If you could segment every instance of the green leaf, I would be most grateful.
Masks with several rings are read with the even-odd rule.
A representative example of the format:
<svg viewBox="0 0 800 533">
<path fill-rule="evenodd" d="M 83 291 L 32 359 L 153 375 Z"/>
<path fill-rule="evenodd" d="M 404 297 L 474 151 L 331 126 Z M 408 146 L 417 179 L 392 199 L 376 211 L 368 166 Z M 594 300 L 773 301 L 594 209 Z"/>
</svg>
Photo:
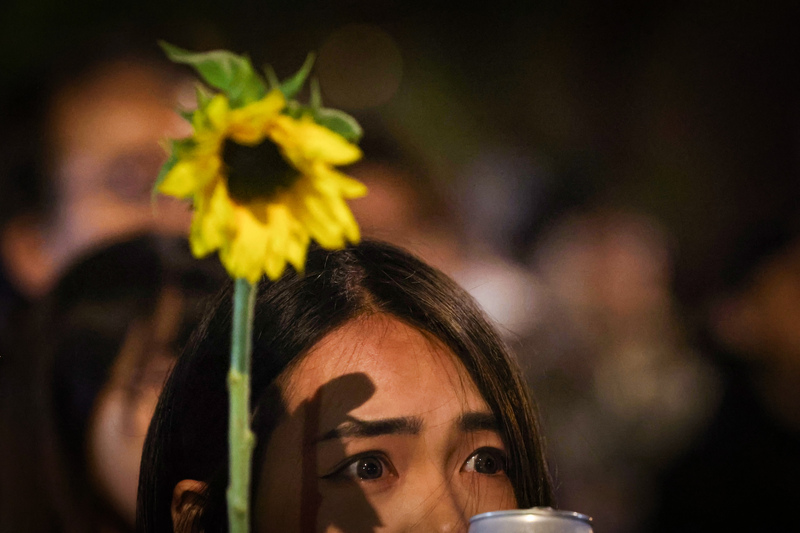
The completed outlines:
<svg viewBox="0 0 800 533">
<path fill-rule="evenodd" d="M 197 106 L 196 109 L 177 109 L 176 112 L 185 120 L 190 123 L 193 123 L 194 117 L 196 111 L 205 109 L 213 96 L 205 86 L 198 83 L 195 88 Z"/>
<path fill-rule="evenodd" d="M 254 70 L 248 57 L 240 56 L 225 50 L 216 50 L 200 53 L 194 53 L 160 41 L 159 43 L 169 58 L 174 62 L 190 65 L 198 72 L 206 83 L 226 93 L 233 108 L 240 107 L 262 98 L 266 93 L 266 85 L 264 81 Z"/>
<path fill-rule="evenodd" d="M 162 166 L 151 191 L 151 203 L 155 204 L 156 199 L 159 193 L 158 188 L 169 172 L 175 165 L 179 159 L 173 150 L 167 160 Z"/>
<path fill-rule="evenodd" d="M 179 109 L 175 111 L 185 120 L 190 123 L 192 122 L 194 113 L 194 110 L 186 109 Z"/>
<path fill-rule="evenodd" d="M 295 100 L 289 100 L 286 106 L 283 111 L 283 113 L 295 119 L 299 119 L 308 112 L 308 109 Z"/>
<path fill-rule="evenodd" d="M 322 100 L 320 87 L 319 82 L 317 78 L 312 78 L 310 85 L 310 98 L 309 105 L 314 112 L 318 112 L 322 107 Z"/>
<path fill-rule="evenodd" d="M 203 109 L 206 107 L 213 97 L 213 94 L 203 85 L 198 83 L 195 88 L 197 105 L 197 109 Z"/>
<path fill-rule="evenodd" d="M 339 134 L 352 143 L 357 143 L 361 138 L 363 134 L 363 130 L 354 117 L 340 110 L 328 108 L 321 108 L 313 113 L 315 122 Z"/>
<path fill-rule="evenodd" d="M 280 85 L 280 89 L 287 100 L 293 98 L 301 89 L 312 69 L 315 61 L 315 54 L 309 53 L 300 70 Z"/>
<path fill-rule="evenodd" d="M 265 73 L 269 88 L 272 90 L 280 87 L 280 81 L 275 71 L 271 65 L 266 65 L 264 68 Z"/>
</svg>

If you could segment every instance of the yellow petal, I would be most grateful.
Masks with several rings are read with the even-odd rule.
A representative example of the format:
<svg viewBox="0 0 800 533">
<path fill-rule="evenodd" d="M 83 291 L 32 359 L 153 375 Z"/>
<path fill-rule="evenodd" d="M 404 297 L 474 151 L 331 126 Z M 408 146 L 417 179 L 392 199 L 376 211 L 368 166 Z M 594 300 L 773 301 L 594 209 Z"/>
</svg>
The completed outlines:
<svg viewBox="0 0 800 533">
<path fill-rule="evenodd" d="M 269 233 L 268 227 L 258 221 L 246 208 L 237 207 L 235 213 L 236 236 L 220 251 L 220 257 L 228 272 L 237 278 L 247 279 L 251 283 L 255 283 L 261 278 L 267 250 L 267 240 Z"/>
<path fill-rule="evenodd" d="M 326 203 L 330 213 L 337 222 L 341 232 L 351 242 L 358 242 L 360 239 L 360 232 L 356 221 L 351 211 L 343 199 L 337 197 L 335 198 L 329 198 Z"/>
<path fill-rule="evenodd" d="M 220 131 L 211 129 L 196 131 L 193 137 L 195 142 L 195 146 L 192 153 L 194 158 L 207 157 L 220 157 L 221 147 L 224 140 L 224 131 Z"/>
<path fill-rule="evenodd" d="M 363 197 L 367 194 L 367 188 L 363 183 L 340 172 L 320 162 L 313 164 L 312 171 L 307 173 L 315 188 L 325 195 L 332 196 L 340 195 L 345 198 L 351 199 Z"/>
<path fill-rule="evenodd" d="M 267 219 L 270 230 L 269 241 L 267 247 L 269 253 L 283 255 L 285 249 L 285 245 L 288 240 L 288 236 L 290 229 L 285 210 L 285 206 L 278 204 L 270 204 L 267 209 Z"/>
<path fill-rule="evenodd" d="M 231 138 L 240 143 L 253 145 L 259 143 L 264 138 L 267 129 L 274 121 L 286 104 L 283 94 L 278 90 L 273 90 L 263 98 L 244 107 L 232 110 L 229 115 L 228 131 Z"/>
<path fill-rule="evenodd" d="M 230 112 L 228 100 L 226 96 L 218 92 L 211 100 L 208 104 L 205 110 L 205 115 L 210 127 L 218 131 L 225 131 L 228 125 Z"/>
<path fill-rule="evenodd" d="M 202 194 L 195 196 L 195 210 L 190 239 L 193 253 L 197 256 L 203 256 L 224 246 L 234 235 L 233 226 L 234 219 L 233 206 L 227 194 L 224 184 L 220 181 L 214 186 L 210 187 Z M 209 195 L 208 190 L 212 191 Z"/>
<path fill-rule="evenodd" d="M 273 241 L 274 252 L 278 253 L 294 266 L 295 270 L 302 272 L 304 267 L 306 252 L 310 239 L 307 229 L 303 226 L 293 213 L 290 194 L 284 194 L 269 207 L 270 224 L 283 228 L 282 234 Z"/>
<path fill-rule="evenodd" d="M 301 222 L 307 227 L 312 238 L 318 242 L 321 246 L 327 249 L 334 249 L 344 247 L 345 241 L 336 221 L 328 215 L 323 202 L 317 197 L 309 195 L 302 199 L 303 207 L 298 213 Z"/>
<path fill-rule="evenodd" d="M 310 243 L 310 238 L 306 231 L 293 233 L 287 245 L 286 252 L 286 259 L 290 262 L 297 272 L 303 273 L 306 259 L 307 250 Z"/>
<path fill-rule="evenodd" d="M 321 160 L 333 165 L 343 165 L 352 163 L 358 160 L 362 154 L 360 149 L 355 145 L 350 143 L 340 135 L 311 121 L 305 120 L 298 120 L 282 115 L 276 119 L 275 126 L 270 133 L 274 141 L 281 146 L 289 159 L 299 167 L 303 166 L 305 161 Z"/>
<path fill-rule="evenodd" d="M 202 157 L 180 161 L 172 168 L 158 188 L 161 193 L 180 198 L 185 198 L 211 183 L 218 174 L 221 166 L 221 160 L 217 157 Z"/>
<path fill-rule="evenodd" d="M 277 279 L 285 269 L 287 261 L 291 263 L 297 271 L 303 271 L 306 249 L 310 240 L 306 231 L 293 215 L 288 205 L 282 202 L 275 202 L 268 207 L 268 215 L 270 227 L 272 229 L 270 241 L 268 245 L 268 254 L 265 267 L 268 275 L 272 279 Z"/>
<path fill-rule="evenodd" d="M 264 264 L 264 270 L 266 274 L 271 280 L 275 280 L 279 279 L 285 270 L 286 262 L 285 258 L 282 254 L 274 252 L 267 253 Z"/>
<path fill-rule="evenodd" d="M 179 198 L 186 198 L 193 194 L 198 188 L 198 180 L 197 176 L 201 172 L 195 160 L 186 160 L 182 161 L 178 161 L 166 175 L 163 180 L 158 186 L 158 192 Z"/>
</svg>

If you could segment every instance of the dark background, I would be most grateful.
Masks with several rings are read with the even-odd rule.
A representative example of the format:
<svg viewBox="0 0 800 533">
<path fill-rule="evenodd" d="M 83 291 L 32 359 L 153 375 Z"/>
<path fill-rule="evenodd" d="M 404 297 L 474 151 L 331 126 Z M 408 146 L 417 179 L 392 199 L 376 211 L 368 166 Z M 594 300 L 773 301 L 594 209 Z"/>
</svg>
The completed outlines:
<svg viewBox="0 0 800 533">
<path fill-rule="evenodd" d="M 790 3 L 563 2 L 485 3 L 476 8 L 457 3 L 328 1 L 124 2 L 30 0 L 5 2 L 0 15 L 0 71 L 4 72 L 0 94 L 4 97 L 57 52 L 89 42 L 96 36 L 124 32 L 164 39 L 194 50 L 222 47 L 249 52 L 256 63 L 270 61 L 281 76 L 293 72 L 309 50 L 318 50 L 335 29 L 354 23 L 374 24 L 393 38 L 403 58 L 403 77 L 396 98 L 372 111 L 387 118 L 392 133 L 427 159 L 431 170 L 443 179 L 458 179 L 459 169 L 468 164 L 474 147 L 487 144 L 508 146 L 536 157 L 548 177 L 528 226 L 520 231 L 521 244 L 535 237 L 539 224 L 570 204 L 593 201 L 630 206 L 654 215 L 667 224 L 676 240 L 680 269 L 692 270 L 685 283 L 704 286 L 725 254 L 707 254 L 711 242 L 718 253 L 750 222 L 796 201 L 798 157 L 798 8 Z"/>
</svg>

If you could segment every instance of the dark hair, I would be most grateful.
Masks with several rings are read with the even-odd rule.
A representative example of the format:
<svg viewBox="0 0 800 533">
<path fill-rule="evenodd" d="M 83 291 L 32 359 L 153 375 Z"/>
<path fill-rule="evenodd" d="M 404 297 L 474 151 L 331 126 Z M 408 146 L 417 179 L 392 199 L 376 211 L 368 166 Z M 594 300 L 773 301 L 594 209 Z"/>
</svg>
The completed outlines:
<svg viewBox="0 0 800 533">
<path fill-rule="evenodd" d="M 23 458 L 3 457 L 4 465 L 21 459 L 27 463 L 18 476 L 31 490 L 14 491 L 13 485 L 19 482 L 8 471 L 1 472 L 4 497 L 0 529 L 35 531 L 91 531 L 97 528 L 98 516 L 124 525 L 92 486 L 87 471 L 87 434 L 91 417 L 99 394 L 109 380 L 111 369 L 133 324 L 153 317 L 160 298 L 167 289 L 180 294 L 181 305 L 178 329 L 170 340 L 169 352 L 178 354 L 203 313 L 207 302 L 224 284 L 226 277 L 217 261 L 198 261 L 192 257 L 184 238 L 169 238 L 144 235 L 106 247 L 89 255 L 66 272 L 54 289 L 33 311 L 31 333 L 24 353 L 14 354 L 19 390 L 11 391 L 8 398 L 27 418 L 25 427 L 4 423 L 4 440 L 13 439 L 22 445 L 14 447 L 19 451 L 27 447 Z M 136 362 L 142 367 L 153 354 L 145 350 Z M 41 527 L 29 525 L 42 521 Z M 37 512 L 38 517 L 24 516 Z M 21 504 L 15 510 L 13 502 Z"/>
<path fill-rule="evenodd" d="M 367 242 L 338 251 L 310 250 L 305 274 L 288 273 L 277 282 L 262 281 L 257 298 L 254 323 L 251 400 L 258 419 L 253 422 L 258 438 L 254 458 L 257 463 L 267 440 L 261 427 L 281 411 L 271 385 L 282 372 L 294 364 L 326 334 L 358 316 L 375 313 L 386 313 L 438 338 L 459 358 L 500 423 L 500 430 L 510 458 L 508 471 L 519 506 L 550 505 L 551 488 L 533 405 L 519 371 L 498 336 L 470 296 L 445 275 L 395 247 L 383 243 Z M 231 317 L 230 294 L 223 294 L 212 314 L 203 322 L 175 368 L 163 392 L 146 441 L 139 486 L 138 530 L 152 533 L 172 530 L 170 506 L 175 485 L 184 478 L 208 482 L 203 509 L 194 525 L 203 531 L 228 531 L 225 504 L 228 462 L 227 376 Z"/>
</svg>

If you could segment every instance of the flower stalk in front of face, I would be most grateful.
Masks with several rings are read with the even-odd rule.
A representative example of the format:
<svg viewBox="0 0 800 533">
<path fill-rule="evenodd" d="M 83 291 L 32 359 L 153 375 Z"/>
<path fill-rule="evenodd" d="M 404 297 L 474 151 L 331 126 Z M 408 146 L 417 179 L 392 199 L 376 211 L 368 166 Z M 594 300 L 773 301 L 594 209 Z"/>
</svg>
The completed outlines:
<svg viewBox="0 0 800 533">
<path fill-rule="evenodd" d="M 248 532 L 250 522 L 249 505 L 251 464 L 255 438 L 249 424 L 250 416 L 250 376 L 252 324 L 256 291 L 254 286 L 245 280 L 239 279 L 235 281 L 233 325 L 231 347 L 231 366 L 228 377 L 228 383 L 230 403 L 229 414 L 229 452 L 230 468 L 229 485 L 226 493 L 228 506 L 229 528 L 231 532 Z"/>
<path fill-rule="evenodd" d="M 192 201 L 193 211 L 190 242 L 193 253 L 199 258 L 216 251 L 235 284 L 231 350 L 231 366 L 228 379 L 230 403 L 229 415 L 230 475 L 227 495 L 230 533 L 246 533 L 249 529 L 250 478 L 254 437 L 250 429 L 249 382 L 253 313 L 257 283 L 265 275 L 277 281 L 289 265 L 302 273 L 311 239 L 326 249 L 336 249 L 360 240 L 359 228 L 345 201 L 365 195 L 367 187 L 335 168 L 357 161 L 362 155 L 356 144 L 362 133 L 355 119 L 340 111 L 322 107 L 317 86 L 312 84 L 310 104 L 302 104 L 294 98 L 306 81 L 313 64 L 313 56 L 290 78 L 280 83 L 268 66 L 264 77 L 253 68 L 249 58 L 221 50 L 195 54 L 161 42 L 171 60 L 194 67 L 214 94 L 199 86 L 197 93 L 197 109 L 183 116 L 193 124 L 191 137 L 171 141 L 169 158 L 158 177 L 154 191 Z"/>
</svg>

